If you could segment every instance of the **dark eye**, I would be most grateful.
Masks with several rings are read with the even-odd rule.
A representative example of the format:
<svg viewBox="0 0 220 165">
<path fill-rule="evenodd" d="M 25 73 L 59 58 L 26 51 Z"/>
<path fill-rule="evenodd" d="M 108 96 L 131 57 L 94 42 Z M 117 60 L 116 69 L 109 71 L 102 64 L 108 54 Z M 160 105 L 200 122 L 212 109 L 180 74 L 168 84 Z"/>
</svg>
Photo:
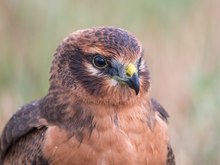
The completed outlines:
<svg viewBox="0 0 220 165">
<path fill-rule="evenodd" d="M 104 68 L 108 66 L 108 64 L 106 60 L 107 59 L 105 59 L 102 57 L 98 55 L 97 55 L 93 58 L 93 62 L 92 60 L 94 66 L 96 66 L 98 68 Z"/>
</svg>

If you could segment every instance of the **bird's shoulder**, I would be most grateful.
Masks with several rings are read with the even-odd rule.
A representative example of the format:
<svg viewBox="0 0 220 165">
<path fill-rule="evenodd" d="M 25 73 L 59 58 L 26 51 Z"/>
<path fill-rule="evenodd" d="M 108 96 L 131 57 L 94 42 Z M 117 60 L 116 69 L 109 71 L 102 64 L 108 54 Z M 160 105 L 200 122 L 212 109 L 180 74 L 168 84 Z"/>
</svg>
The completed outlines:
<svg viewBox="0 0 220 165">
<path fill-rule="evenodd" d="M 158 112 L 160 117 L 166 122 L 168 121 L 169 115 L 168 113 L 162 106 L 155 98 L 151 98 L 151 104 L 154 111 Z"/>
<path fill-rule="evenodd" d="M 167 123 L 168 121 L 169 115 L 168 113 L 161 105 L 156 99 L 152 98 L 151 99 L 151 104 L 153 108 L 154 111 L 158 112 L 161 119 Z M 168 143 L 167 146 L 167 157 L 166 164 L 169 165 L 175 165 L 175 157 L 173 151 L 173 150 L 170 143 Z"/>
<path fill-rule="evenodd" d="M 7 152 L 12 146 L 13 145 L 23 137 L 31 132 L 35 130 L 37 130 L 45 126 L 40 116 L 40 110 L 39 108 L 40 100 L 36 101 L 34 101 L 21 107 L 21 108 L 17 110 L 17 112 L 13 115 L 5 126 L 3 130 L 2 134 L 0 138 L 0 159 L 4 159 L 4 157 Z"/>
</svg>

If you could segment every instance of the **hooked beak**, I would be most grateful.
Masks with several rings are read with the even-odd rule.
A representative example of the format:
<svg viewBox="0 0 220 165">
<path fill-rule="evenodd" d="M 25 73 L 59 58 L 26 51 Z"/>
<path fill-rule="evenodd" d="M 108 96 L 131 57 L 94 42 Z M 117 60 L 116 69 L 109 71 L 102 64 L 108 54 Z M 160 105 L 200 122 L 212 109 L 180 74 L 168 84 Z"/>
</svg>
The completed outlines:
<svg viewBox="0 0 220 165">
<path fill-rule="evenodd" d="M 113 73 L 113 74 L 112 78 L 123 84 L 126 84 L 135 91 L 136 95 L 138 95 L 140 89 L 139 78 L 137 69 L 134 64 L 130 63 L 129 63 L 125 69 L 125 70 L 124 72 L 124 67 L 121 67 L 117 70 L 121 71 L 119 73 L 117 72 Z M 121 66 L 123 66 L 122 64 Z M 117 69 L 117 66 L 116 67 Z"/>
<path fill-rule="evenodd" d="M 137 70 L 135 66 L 133 66 L 135 65 L 131 63 L 129 64 L 128 65 L 126 69 L 126 72 L 127 80 L 124 82 L 127 83 L 130 88 L 134 89 L 134 90 L 136 94 L 137 95 L 138 95 L 140 87 L 138 73 L 137 75 Z"/>
</svg>

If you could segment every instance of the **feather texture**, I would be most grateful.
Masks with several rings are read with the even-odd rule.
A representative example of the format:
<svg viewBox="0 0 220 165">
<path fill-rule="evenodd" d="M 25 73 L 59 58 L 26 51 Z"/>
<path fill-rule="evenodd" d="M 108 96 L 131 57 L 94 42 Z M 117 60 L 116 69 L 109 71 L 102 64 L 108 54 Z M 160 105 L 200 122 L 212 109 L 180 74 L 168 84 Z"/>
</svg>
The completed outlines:
<svg viewBox="0 0 220 165">
<path fill-rule="evenodd" d="M 174 154 L 171 147 L 167 129 L 167 122 L 169 115 L 165 110 L 155 99 L 151 99 L 149 95 L 149 89 L 150 85 L 148 68 L 146 68 L 142 57 L 143 53 L 141 44 L 133 35 L 126 31 L 118 28 L 108 27 L 102 27 L 78 31 L 71 34 L 59 45 L 54 55 L 50 73 L 50 86 L 47 95 L 41 99 L 33 102 L 24 106 L 15 113 L 6 125 L 2 133 L 0 141 L 0 165 L 33 164 L 45 165 L 50 164 L 61 164 L 65 165 L 72 164 L 80 165 L 89 164 L 100 165 L 125 164 L 130 165 L 141 164 L 166 164 L 171 165 L 175 164 Z M 126 75 L 126 68 L 129 64 L 133 66 L 133 70 L 138 76 L 134 81 L 136 81 L 136 87 L 141 88 L 138 94 L 126 83 L 133 77 Z M 98 55 L 108 64 L 104 67 L 97 67 L 93 62 L 94 57 Z"/>
</svg>

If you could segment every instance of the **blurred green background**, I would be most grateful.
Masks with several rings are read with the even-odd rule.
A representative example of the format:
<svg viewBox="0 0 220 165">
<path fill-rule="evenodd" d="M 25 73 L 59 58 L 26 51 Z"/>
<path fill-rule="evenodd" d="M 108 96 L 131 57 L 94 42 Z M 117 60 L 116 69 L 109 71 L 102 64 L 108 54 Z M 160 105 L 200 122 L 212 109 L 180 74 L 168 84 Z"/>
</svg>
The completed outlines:
<svg viewBox="0 0 220 165">
<path fill-rule="evenodd" d="M 167 1 L 159 0 L 119 0 L 107 1 L 95 0 L 91 1 L 87 0 L 67 0 L 63 1 L 53 0 L 0 0 L 0 132 L 5 123 L 18 107 L 30 101 L 41 97 L 46 94 L 48 87 L 49 69 L 53 54 L 57 46 L 62 40 L 66 36 L 73 31 L 80 29 L 97 26 L 104 26 L 108 25 L 120 27 L 128 30 L 140 39 L 144 47 L 146 60 L 151 74 L 152 81 L 151 95 L 157 98 L 167 110 L 171 116 L 169 124 L 171 140 L 175 151 L 177 164 L 182 165 L 195 165 L 220 164 L 220 124 L 218 107 L 220 107 L 220 4 L 220 0 L 171 0 Z"/>
</svg>

